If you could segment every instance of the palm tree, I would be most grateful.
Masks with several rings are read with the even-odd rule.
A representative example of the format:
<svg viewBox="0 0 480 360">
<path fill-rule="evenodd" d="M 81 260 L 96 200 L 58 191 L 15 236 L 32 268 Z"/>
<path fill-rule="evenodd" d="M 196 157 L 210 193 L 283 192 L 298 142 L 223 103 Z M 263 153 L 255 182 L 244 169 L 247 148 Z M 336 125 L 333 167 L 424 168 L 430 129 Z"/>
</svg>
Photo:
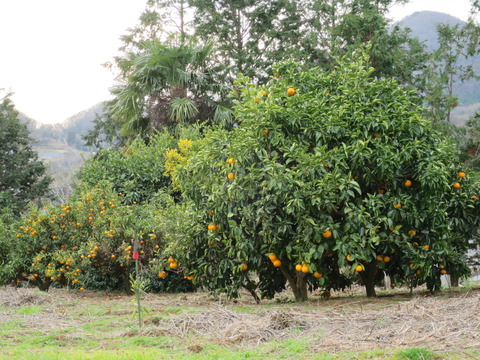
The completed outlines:
<svg viewBox="0 0 480 360">
<path fill-rule="evenodd" d="M 216 80 L 219 69 L 211 65 L 210 59 L 213 53 L 213 44 L 196 45 L 192 41 L 184 45 L 174 46 L 166 45 L 155 40 L 142 43 L 142 49 L 140 53 L 131 55 L 130 59 L 124 59 L 127 71 L 120 84 L 111 90 L 115 97 L 110 113 L 113 117 L 122 123 L 122 135 L 129 136 L 143 134 L 153 128 L 159 128 L 177 123 L 189 122 L 222 116 L 227 118 L 231 114 L 222 101 L 226 89 Z"/>
</svg>

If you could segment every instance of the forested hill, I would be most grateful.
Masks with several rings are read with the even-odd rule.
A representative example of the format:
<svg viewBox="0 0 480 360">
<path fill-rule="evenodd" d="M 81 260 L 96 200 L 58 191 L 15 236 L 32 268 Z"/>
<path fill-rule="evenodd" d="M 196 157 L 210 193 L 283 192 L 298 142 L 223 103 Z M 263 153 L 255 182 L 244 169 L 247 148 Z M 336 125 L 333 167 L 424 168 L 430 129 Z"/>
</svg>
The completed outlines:
<svg viewBox="0 0 480 360">
<path fill-rule="evenodd" d="M 437 33 L 436 28 L 437 24 L 445 24 L 450 25 L 465 24 L 462 20 L 448 14 L 431 11 L 420 11 L 406 17 L 398 23 L 399 26 L 411 29 L 411 36 L 423 41 L 429 51 L 437 49 L 439 45 L 437 38 Z M 462 83 L 458 78 L 454 87 L 454 92 L 459 98 L 459 105 L 452 113 L 452 122 L 458 125 L 463 125 L 476 111 L 480 111 L 480 81 L 473 79 L 468 80 Z M 462 59 L 460 65 L 472 65 L 475 72 L 480 75 L 480 56 L 477 55 L 468 60 Z"/>
<path fill-rule="evenodd" d="M 461 20 L 448 14 L 431 11 L 422 11 L 420 12 L 416 12 L 402 19 L 398 24 L 402 27 L 406 27 L 412 30 L 412 36 L 424 41 L 430 51 L 438 48 L 437 34 L 436 29 L 437 24 L 455 25 L 465 23 Z"/>
<path fill-rule="evenodd" d="M 31 136 L 36 140 L 36 146 L 42 146 L 50 144 L 52 140 L 56 142 L 60 142 L 75 149 L 83 151 L 89 151 L 90 149 L 84 145 L 84 141 L 81 136 L 84 135 L 92 128 L 96 114 L 101 114 L 103 110 L 103 104 L 99 103 L 66 119 L 64 122 L 56 124 L 42 124 L 33 119 L 23 116 L 22 119 L 27 125 L 31 133 Z"/>
<path fill-rule="evenodd" d="M 93 126 L 93 122 L 97 114 L 100 114 L 103 110 L 103 105 L 100 103 L 70 117 L 63 122 L 58 124 L 42 124 L 24 115 L 20 115 L 22 122 L 26 123 L 30 131 L 31 137 L 35 140 L 32 144 L 33 148 L 38 152 L 40 158 L 46 161 L 48 165 L 49 172 L 54 178 L 58 188 L 62 188 L 67 186 L 74 170 L 80 166 L 93 149 L 86 147 L 81 136 L 86 134 Z"/>
</svg>

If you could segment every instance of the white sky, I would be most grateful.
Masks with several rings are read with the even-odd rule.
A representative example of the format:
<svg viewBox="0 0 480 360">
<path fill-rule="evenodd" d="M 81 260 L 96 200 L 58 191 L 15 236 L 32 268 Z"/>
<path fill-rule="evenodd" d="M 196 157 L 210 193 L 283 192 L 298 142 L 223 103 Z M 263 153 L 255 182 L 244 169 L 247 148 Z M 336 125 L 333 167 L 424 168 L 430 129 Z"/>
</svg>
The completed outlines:
<svg viewBox="0 0 480 360">
<path fill-rule="evenodd" d="M 14 92 L 13 100 L 18 110 L 41 123 L 56 123 L 109 98 L 109 88 L 113 85 L 114 74 L 100 65 L 112 59 L 121 43 L 119 37 L 126 32 L 126 28 L 135 26 L 147 0 L 0 0 L 0 87 Z M 394 21 L 398 20 L 416 11 L 430 10 L 448 13 L 465 20 L 468 18 L 469 0 L 411 0 L 409 5 L 394 7 L 392 15 Z"/>
</svg>

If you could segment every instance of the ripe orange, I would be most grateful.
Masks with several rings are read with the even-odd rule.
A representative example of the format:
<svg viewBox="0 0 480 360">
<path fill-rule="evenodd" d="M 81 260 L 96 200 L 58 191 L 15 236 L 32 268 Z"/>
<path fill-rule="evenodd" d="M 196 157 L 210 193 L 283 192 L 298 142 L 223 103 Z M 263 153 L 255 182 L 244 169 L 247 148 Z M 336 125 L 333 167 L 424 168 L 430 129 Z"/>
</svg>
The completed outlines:
<svg viewBox="0 0 480 360">
<path fill-rule="evenodd" d="M 362 265 L 357 265 L 355 269 L 356 272 L 360 272 L 364 270 L 364 269 Z"/>
<path fill-rule="evenodd" d="M 403 206 L 402 205 L 402 204 L 399 203 L 397 204 L 392 205 L 395 206 L 393 207 L 397 209 Z"/>
<path fill-rule="evenodd" d="M 461 187 L 460 183 L 456 182 L 453 184 L 453 186 L 456 190 L 457 189 Z"/>
<path fill-rule="evenodd" d="M 240 267 L 242 271 L 246 271 L 248 269 L 248 265 L 244 263 L 240 265 Z"/>
<path fill-rule="evenodd" d="M 267 92 L 264 90 L 263 89 L 262 94 L 264 97 L 267 96 Z"/>
<path fill-rule="evenodd" d="M 272 262 L 277 260 L 277 256 L 273 253 L 271 253 L 269 254 L 268 255 L 269 258 Z"/>
<path fill-rule="evenodd" d="M 416 273 L 418 275 L 422 274 L 421 273 L 421 271 L 419 268 Z"/>
<path fill-rule="evenodd" d="M 288 88 L 287 90 L 287 94 L 291 96 L 295 94 L 296 92 L 297 91 L 293 88 Z"/>
<path fill-rule="evenodd" d="M 444 269 L 444 265 L 439 265 L 440 270 L 441 269 Z"/>
<path fill-rule="evenodd" d="M 413 230 L 409 230 L 408 233 L 408 235 L 413 236 L 417 235 L 416 234 L 416 231 L 412 229 Z"/>
<path fill-rule="evenodd" d="M 277 259 L 278 260 L 273 261 L 273 265 L 276 267 L 280 267 L 282 265 L 281 261 Z"/>
<path fill-rule="evenodd" d="M 175 261 L 171 256 L 167 261 L 170 263 L 174 263 Z"/>
<path fill-rule="evenodd" d="M 352 261 L 351 258 L 350 254 L 349 253 L 346 257 L 347 262 L 348 261 Z"/>
<path fill-rule="evenodd" d="M 382 255 L 377 255 L 376 260 L 380 262 L 382 262 L 384 259 Z"/>
<path fill-rule="evenodd" d="M 161 278 L 165 278 L 167 275 L 168 274 L 164 271 L 161 272 L 157 275 Z"/>
<path fill-rule="evenodd" d="M 269 130 L 268 129 L 264 129 L 266 130 L 263 130 L 264 136 L 267 136 L 269 134 Z"/>
<path fill-rule="evenodd" d="M 207 230 L 213 231 L 217 229 L 215 228 L 217 228 L 215 224 L 209 224 L 207 228 L 209 229 Z"/>
<path fill-rule="evenodd" d="M 474 195 L 470 197 L 473 199 L 480 199 L 476 196 Z"/>
<path fill-rule="evenodd" d="M 302 270 L 302 265 L 301 264 L 297 264 L 295 268 L 296 271 L 301 272 Z"/>
<path fill-rule="evenodd" d="M 78 290 L 83 291 L 84 291 L 84 288 L 83 287 Z"/>
<path fill-rule="evenodd" d="M 237 161 L 233 158 L 229 158 L 228 161 L 229 164 L 235 164 L 236 162 Z"/>
<path fill-rule="evenodd" d="M 439 272 L 443 275 L 447 274 L 447 271 L 444 269 L 443 269 Z"/>
<path fill-rule="evenodd" d="M 321 235 L 325 238 L 330 238 L 332 236 L 332 232 L 329 230 L 325 230 L 323 234 Z"/>
<path fill-rule="evenodd" d="M 255 103 L 258 103 L 259 101 L 259 99 L 258 98 L 254 98 Z"/>
<path fill-rule="evenodd" d="M 425 245 L 422 247 L 426 250 L 429 250 L 429 245 Z"/>
<path fill-rule="evenodd" d="M 306 264 L 305 263 L 302 267 L 302 271 L 303 273 L 307 273 L 311 270 L 309 270 L 309 266 Z"/>
<path fill-rule="evenodd" d="M 411 180 L 407 180 L 404 182 L 404 186 L 406 187 L 410 187 L 412 184 Z"/>
<path fill-rule="evenodd" d="M 170 268 L 175 269 L 178 267 L 178 264 L 175 262 L 171 263 L 170 264 Z"/>
<path fill-rule="evenodd" d="M 466 173 L 462 172 L 459 172 L 458 175 L 460 178 L 465 178 L 466 177 Z"/>
<path fill-rule="evenodd" d="M 232 172 L 227 175 L 227 176 L 229 180 L 234 180 L 235 178 L 235 174 Z"/>
<path fill-rule="evenodd" d="M 389 256 L 385 256 L 383 260 L 386 264 L 387 263 L 390 262 L 391 258 Z"/>
<path fill-rule="evenodd" d="M 313 276 L 318 279 L 319 278 L 320 278 L 324 275 L 320 273 L 316 271 L 317 272 L 314 272 Z"/>
</svg>

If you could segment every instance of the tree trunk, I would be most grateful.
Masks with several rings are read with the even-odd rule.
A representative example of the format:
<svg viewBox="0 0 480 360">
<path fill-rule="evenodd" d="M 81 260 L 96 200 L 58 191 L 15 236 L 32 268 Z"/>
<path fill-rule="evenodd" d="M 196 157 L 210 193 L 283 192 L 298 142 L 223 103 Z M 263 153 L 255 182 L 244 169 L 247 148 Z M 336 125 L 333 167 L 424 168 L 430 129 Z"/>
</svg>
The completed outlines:
<svg viewBox="0 0 480 360">
<path fill-rule="evenodd" d="M 459 278 L 456 276 L 452 274 L 450 274 L 450 286 L 453 287 L 458 287 L 459 285 Z"/>
<path fill-rule="evenodd" d="M 185 24 L 184 17 L 185 13 L 184 4 L 184 0 L 180 1 L 180 24 L 180 31 L 181 39 L 180 39 L 182 47 L 185 43 Z"/>
<path fill-rule="evenodd" d="M 280 269 L 287 280 L 291 288 L 297 302 L 308 301 L 307 280 L 307 274 L 299 272 L 294 276 L 291 275 L 285 267 L 284 265 L 281 265 Z"/>
<path fill-rule="evenodd" d="M 133 290 L 132 289 L 130 280 L 129 275 L 127 271 L 124 271 L 122 274 L 123 283 L 125 292 L 129 296 L 134 294 Z"/>
<path fill-rule="evenodd" d="M 376 297 L 375 284 L 375 280 L 376 270 L 377 272 L 376 264 L 373 262 L 365 265 L 364 266 L 364 271 L 360 272 L 359 273 L 362 282 L 366 289 L 366 293 L 367 297 Z"/>
<path fill-rule="evenodd" d="M 252 296 L 255 300 L 258 305 L 260 302 L 260 298 L 259 298 L 257 293 L 256 292 L 256 287 L 254 283 L 252 281 L 248 280 L 246 284 L 243 286 Z"/>
<path fill-rule="evenodd" d="M 51 283 L 50 279 L 45 279 L 44 281 L 38 278 L 37 277 L 37 281 L 36 281 L 38 289 L 41 291 L 48 292 Z"/>
</svg>

